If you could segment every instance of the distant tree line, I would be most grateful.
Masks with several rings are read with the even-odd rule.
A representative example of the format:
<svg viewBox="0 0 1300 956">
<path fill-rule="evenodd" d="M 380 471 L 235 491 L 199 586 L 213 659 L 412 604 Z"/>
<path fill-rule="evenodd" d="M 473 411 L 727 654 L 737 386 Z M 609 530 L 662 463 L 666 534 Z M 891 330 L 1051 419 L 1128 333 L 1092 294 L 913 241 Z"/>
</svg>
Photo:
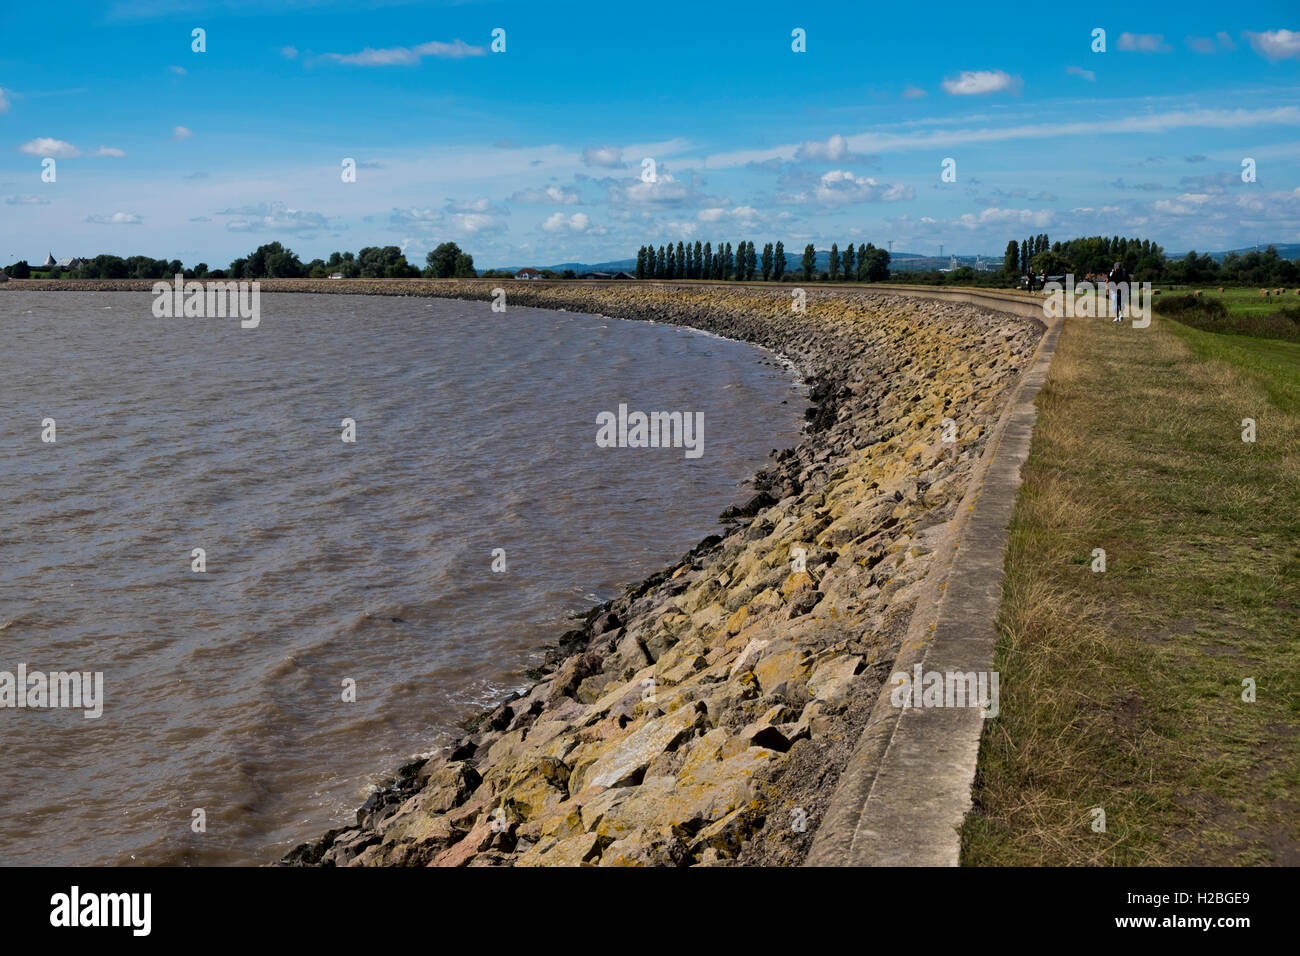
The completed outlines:
<svg viewBox="0 0 1300 956">
<path fill-rule="evenodd" d="M 336 273 L 346 278 L 472 277 L 476 275 L 472 257 L 453 242 L 442 243 L 427 254 L 423 270 L 409 263 L 398 246 L 364 247 L 358 253 L 333 251 L 327 261 L 319 258 L 303 264 L 298 255 L 277 241 L 260 246 L 247 256 L 234 259 L 227 269 L 212 269 L 202 262 L 185 269 L 180 260 L 164 260 L 143 256 L 121 257 L 102 253 L 73 270 L 39 267 L 34 271 L 85 279 L 170 279 L 179 273 L 189 279 L 326 278 Z M 34 270 L 25 260 L 4 268 L 12 278 L 30 278 Z"/>
<path fill-rule="evenodd" d="M 1046 233 L 1008 241 L 1001 270 L 979 271 L 967 266 L 948 271 L 891 271 L 890 252 L 870 244 L 831 244 L 825 269 L 818 272 L 816 247 L 807 243 L 797 266 L 801 281 L 885 282 L 892 279 L 910 282 L 1014 287 L 1026 275 L 1105 275 L 1118 260 L 1136 280 L 1168 284 L 1211 284 L 1288 287 L 1300 285 L 1300 260 L 1285 260 L 1272 245 L 1261 251 L 1227 254 L 1221 261 L 1194 251 L 1170 260 L 1161 246 L 1147 239 L 1095 236 L 1052 242 Z M 190 279 L 325 278 L 337 274 L 345 278 L 476 277 L 473 258 L 453 242 L 443 242 L 427 254 L 422 269 L 408 262 L 399 246 L 365 247 L 358 252 L 335 252 L 303 264 L 298 255 L 278 242 L 270 242 L 221 269 L 210 269 L 206 262 L 184 269 L 180 260 L 101 254 L 71 270 L 31 265 L 23 259 L 3 269 L 15 280 L 41 275 L 91 279 L 169 279 L 179 273 Z M 679 242 L 642 246 L 637 252 L 635 274 L 640 280 L 698 279 L 720 281 L 796 281 L 782 241 L 765 245 L 759 253 L 754 243 Z M 547 279 L 576 279 L 573 269 L 541 271 Z M 509 277 L 507 270 L 489 270 L 484 277 Z"/>
<path fill-rule="evenodd" d="M 163 260 L 145 256 L 133 256 L 125 258 L 111 255 L 99 255 L 75 269 L 65 269 L 55 266 L 32 266 L 24 260 L 5 267 L 4 271 L 12 278 L 30 278 L 34 271 L 44 273 L 51 278 L 65 274 L 73 278 L 156 279 L 173 276 L 179 272 L 189 273 L 182 266 L 180 260 Z M 201 266 L 206 271 L 206 263 Z"/>
<path fill-rule="evenodd" d="M 734 248 L 731 243 L 719 243 L 715 250 L 711 242 L 696 241 L 692 244 L 679 241 L 675 246 L 670 242 L 659 246 L 644 245 L 637 250 L 635 278 L 656 280 L 699 279 L 722 281 L 751 281 L 758 277 L 763 281 L 794 281 L 786 276 L 788 264 L 783 242 L 767 243 L 759 255 L 753 241 L 740 241 Z M 841 254 L 837 243 L 831 246 L 828 270 L 822 272 L 819 278 L 826 281 L 884 281 L 889 275 L 890 253 L 869 243 L 854 246 L 850 243 Z M 803 279 L 808 282 L 816 279 L 816 250 L 814 244 L 807 244 L 801 260 Z"/>
<path fill-rule="evenodd" d="M 1107 274 L 1115 262 L 1120 262 L 1136 281 L 1175 284 L 1240 284 L 1266 286 L 1292 286 L 1300 284 L 1300 259 L 1293 261 L 1282 258 L 1272 244 L 1262 251 L 1226 254 L 1220 263 L 1207 253 L 1189 252 L 1181 258 L 1169 259 L 1161 246 L 1147 239 L 1097 236 L 1076 238 L 1063 242 L 1049 243 L 1046 233 L 1020 241 L 1009 240 L 1005 253 L 1002 274 L 1012 279 L 1033 272 L 1043 275 L 1074 274 L 1077 280 L 1088 274 Z"/>
<path fill-rule="evenodd" d="M 364 247 L 358 253 L 333 251 L 328 260 L 316 259 L 304 264 L 297 255 L 276 241 L 259 247 L 247 257 L 236 259 L 230 265 L 228 277 L 238 279 L 277 278 L 326 278 L 337 273 L 344 278 L 412 278 L 422 276 L 432 278 L 476 277 L 472 257 L 453 242 L 443 242 L 427 254 L 423 270 L 409 263 L 398 246 Z"/>
</svg>

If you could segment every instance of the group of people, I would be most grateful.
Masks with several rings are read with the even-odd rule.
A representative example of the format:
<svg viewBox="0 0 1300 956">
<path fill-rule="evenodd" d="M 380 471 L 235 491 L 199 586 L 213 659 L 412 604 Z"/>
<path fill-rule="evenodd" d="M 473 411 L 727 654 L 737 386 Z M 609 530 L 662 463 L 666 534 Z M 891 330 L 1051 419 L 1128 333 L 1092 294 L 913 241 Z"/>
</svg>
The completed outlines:
<svg viewBox="0 0 1300 956">
<path fill-rule="evenodd" d="M 1112 322 L 1123 322 L 1124 312 L 1128 299 L 1129 288 L 1132 281 L 1132 276 L 1121 262 L 1116 261 L 1107 275 L 1107 280 L 1109 292 L 1110 311 L 1112 315 Z M 1036 287 L 1036 278 L 1032 270 L 1025 278 L 1029 292 L 1034 292 Z"/>
</svg>

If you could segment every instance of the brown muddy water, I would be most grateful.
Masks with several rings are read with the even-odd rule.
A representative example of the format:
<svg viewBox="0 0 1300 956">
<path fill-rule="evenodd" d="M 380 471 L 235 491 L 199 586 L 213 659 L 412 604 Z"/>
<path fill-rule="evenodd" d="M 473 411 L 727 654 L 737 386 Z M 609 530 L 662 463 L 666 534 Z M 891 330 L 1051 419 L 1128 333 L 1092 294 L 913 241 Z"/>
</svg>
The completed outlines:
<svg viewBox="0 0 1300 956">
<path fill-rule="evenodd" d="M 156 319 L 147 293 L 0 292 L 0 670 L 103 672 L 103 716 L 88 720 L 81 710 L 0 707 L 0 864 L 257 864 L 352 818 L 369 789 L 414 753 L 446 743 L 457 724 L 529 682 L 525 674 L 577 614 L 679 555 L 717 527 L 716 514 L 750 494 L 742 485 L 772 450 L 795 444 L 806 402 L 791 370 L 761 350 L 676 327 L 525 308 L 494 315 L 486 302 L 334 295 L 262 295 L 260 327 L 241 330 L 238 319 Z M 597 414 L 631 410 L 704 412 L 704 454 L 690 459 L 681 448 L 598 448 Z M 343 418 L 356 420 L 356 443 L 341 441 Z M 195 547 L 206 552 L 206 573 L 191 570 Z M 45 418 L 55 419 L 55 443 L 41 441 Z M 491 570 L 496 548 L 505 549 L 505 572 Z M 355 681 L 355 702 L 344 702 L 344 681 Z M 201 807 L 207 832 L 191 825 Z"/>
</svg>

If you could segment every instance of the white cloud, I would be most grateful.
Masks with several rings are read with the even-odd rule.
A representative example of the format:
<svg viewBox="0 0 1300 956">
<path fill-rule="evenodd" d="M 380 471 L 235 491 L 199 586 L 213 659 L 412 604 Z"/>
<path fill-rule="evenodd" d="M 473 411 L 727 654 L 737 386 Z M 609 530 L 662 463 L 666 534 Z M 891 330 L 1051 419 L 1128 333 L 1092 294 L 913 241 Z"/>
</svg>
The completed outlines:
<svg viewBox="0 0 1300 956">
<path fill-rule="evenodd" d="M 494 216 L 485 213 L 469 212 L 453 213 L 445 219 L 454 227 L 468 234 L 479 234 L 504 228 L 504 224 L 500 223 Z"/>
<path fill-rule="evenodd" d="M 834 170 L 823 174 L 812 196 L 819 204 L 836 206 L 862 202 L 891 202 L 914 198 L 914 191 L 911 186 L 883 184 L 870 177 L 858 177 L 846 170 Z"/>
<path fill-rule="evenodd" d="M 810 161 L 850 162 L 861 158 L 854 155 L 849 148 L 845 137 L 839 134 L 834 134 L 826 141 L 807 141 L 801 144 L 796 151 L 795 160 Z"/>
<path fill-rule="evenodd" d="M 981 211 L 978 215 L 967 213 L 958 218 L 954 224 L 971 229 L 979 228 L 987 225 L 1013 223 L 1026 226 L 1045 227 L 1051 225 L 1054 213 L 1050 210 L 1010 209 L 991 207 Z"/>
<path fill-rule="evenodd" d="M 690 196 L 690 191 L 686 184 L 674 178 L 671 174 L 659 172 L 654 182 L 645 182 L 639 179 L 632 181 L 620 190 L 613 190 L 611 198 L 616 201 L 620 198 L 628 202 L 652 204 L 657 203 L 672 204 L 681 202 Z"/>
<path fill-rule="evenodd" d="M 292 234 L 314 233 L 329 228 L 328 218 L 319 213 L 289 208 L 282 202 L 262 203 L 220 211 L 215 215 L 235 217 L 227 221 L 225 228 L 231 232 L 280 232 Z"/>
<path fill-rule="evenodd" d="M 1300 32 L 1282 29 L 1258 33 L 1247 31 L 1246 35 L 1252 47 L 1255 51 L 1271 60 L 1290 58 L 1300 58 Z"/>
<path fill-rule="evenodd" d="M 590 224 L 589 219 L 585 213 L 575 213 L 566 218 L 563 213 L 555 212 L 542 223 L 542 230 L 551 232 L 567 231 L 577 233 L 582 233 L 588 231 Z"/>
<path fill-rule="evenodd" d="M 128 225 L 141 224 L 142 220 L 139 215 L 118 212 L 106 217 L 93 215 L 86 217 L 85 222 L 89 223 L 111 225 Z"/>
<path fill-rule="evenodd" d="M 109 157 L 120 158 L 125 157 L 126 152 L 118 148 L 103 146 L 101 145 L 87 154 L 85 154 L 91 157 Z"/>
<path fill-rule="evenodd" d="M 68 142 L 51 138 L 36 138 L 19 147 L 20 151 L 35 156 L 59 158 L 73 158 L 81 155 L 81 151 Z"/>
<path fill-rule="evenodd" d="M 431 209 L 407 208 L 409 209 L 394 209 L 390 221 L 393 225 L 408 225 L 426 228 L 430 228 L 441 223 L 443 218 L 441 213 Z"/>
<path fill-rule="evenodd" d="M 0 88 L 0 115 L 9 111 L 10 104 L 6 96 L 6 92 L 4 88 Z"/>
<path fill-rule="evenodd" d="M 582 159 L 584 165 L 612 168 L 623 168 L 622 150 L 614 146 L 605 145 L 597 147 L 588 147 L 583 150 Z"/>
<path fill-rule="evenodd" d="M 1095 72 L 1076 66 L 1068 66 L 1065 71 L 1068 75 L 1076 75 L 1090 82 L 1095 82 L 1096 76 Z"/>
<path fill-rule="evenodd" d="M 180 142 L 193 136 L 192 131 L 183 126 L 174 126 L 172 132 L 172 138 Z"/>
<path fill-rule="evenodd" d="M 850 147 L 857 153 L 887 153 L 929 149 L 978 143 L 1077 136 L 1086 137 L 1104 134 L 1167 132 L 1183 128 L 1236 129 L 1261 126 L 1300 126 L 1300 106 L 1284 106 L 1252 110 L 1246 109 L 1223 110 L 1195 109 L 1125 116 L 1116 119 L 1034 124 L 992 128 L 940 129 L 923 132 L 867 132 L 847 137 Z M 797 148 L 796 143 L 762 150 L 745 150 L 708 156 L 702 163 L 707 168 L 729 168 L 776 157 L 791 158 Z"/>
<path fill-rule="evenodd" d="M 170 65 L 169 68 L 170 71 L 177 75 L 187 75 L 187 70 L 179 65 Z"/>
<path fill-rule="evenodd" d="M 1207 37 L 1186 36 L 1185 41 L 1186 45 L 1195 52 L 1202 54 L 1213 54 L 1216 50 L 1214 39 Z"/>
<path fill-rule="evenodd" d="M 293 59 L 297 57 L 299 52 L 295 46 L 288 45 L 281 47 L 280 52 L 282 56 L 289 59 Z"/>
<path fill-rule="evenodd" d="M 1119 50 L 1131 52 L 1152 53 L 1168 52 L 1170 48 L 1164 41 L 1164 34 L 1136 34 L 1125 32 L 1120 35 L 1117 45 Z"/>
<path fill-rule="evenodd" d="M 453 230 L 462 235 L 478 235 L 502 231 L 505 227 L 502 217 L 508 214 L 508 210 L 495 208 L 486 197 L 468 200 L 448 200 L 442 210 L 413 208 L 393 209 L 390 223 L 405 230 L 412 229 L 427 232 Z"/>
<path fill-rule="evenodd" d="M 449 199 L 444 207 L 446 211 L 454 213 L 488 213 L 492 207 L 491 201 L 485 197 L 478 198 L 461 200 Z"/>
<path fill-rule="evenodd" d="M 924 89 L 914 85 L 908 85 L 901 93 L 902 99 L 913 99 L 922 98 L 928 95 Z"/>
<path fill-rule="evenodd" d="M 700 210 L 697 214 L 697 218 L 700 222 L 713 223 L 728 222 L 743 226 L 751 226 L 756 225 L 764 218 L 754 207 L 746 205 L 732 207 L 713 207 Z"/>
<path fill-rule="evenodd" d="M 50 203 L 50 200 L 32 195 L 10 195 L 5 198 L 5 203 L 9 205 L 46 205 Z"/>
<path fill-rule="evenodd" d="M 436 41 L 427 42 L 413 47 L 398 47 L 379 49 L 367 47 L 360 52 L 349 54 L 325 53 L 322 58 L 347 65 L 366 66 L 415 65 L 425 56 L 456 59 L 486 55 L 486 48 L 479 46 L 471 46 L 458 39 L 449 44 Z"/>
<path fill-rule="evenodd" d="M 517 191 L 511 198 L 513 201 L 527 203 L 568 205 L 579 204 L 581 200 L 576 190 L 552 185 L 545 188 L 534 188 Z"/>
<path fill-rule="evenodd" d="M 941 84 L 945 91 L 952 95 L 982 95 L 1004 91 L 1018 91 L 1023 83 L 1019 77 L 1013 77 L 1001 70 L 991 71 L 962 71 L 957 78 L 947 78 Z"/>
</svg>

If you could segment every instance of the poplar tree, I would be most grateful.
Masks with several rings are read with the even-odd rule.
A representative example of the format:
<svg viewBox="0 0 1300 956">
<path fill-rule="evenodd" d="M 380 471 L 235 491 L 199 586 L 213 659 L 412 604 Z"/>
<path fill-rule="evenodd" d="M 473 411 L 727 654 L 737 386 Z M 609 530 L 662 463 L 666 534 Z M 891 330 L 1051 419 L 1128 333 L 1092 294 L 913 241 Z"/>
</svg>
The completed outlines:
<svg viewBox="0 0 1300 956">
<path fill-rule="evenodd" d="M 829 266 L 828 273 L 830 281 L 835 281 L 838 277 L 840 261 L 840 257 L 837 243 L 833 243 L 829 255 Z"/>
<path fill-rule="evenodd" d="M 781 281 L 786 269 L 786 259 L 784 251 L 783 242 L 778 241 L 775 246 L 773 265 L 773 273 L 775 281 Z"/>
<path fill-rule="evenodd" d="M 851 241 L 845 248 L 842 258 L 843 263 L 844 277 L 846 281 L 852 281 L 856 278 L 854 248 Z"/>
<path fill-rule="evenodd" d="M 1013 239 L 1007 245 L 1004 255 L 1004 262 L 1003 271 L 1008 275 L 1015 275 L 1019 260 L 1019 248 L 1017 242 Z"/>
<path fill-rule="evenodd" d="M 774 256 L 772 242 L 767 242 L 764 247 L 761 260 L 762 278 L 765 282 L 769 280 L 771 276 L 773 268 L 773 260 Z"/>
<path fill-rule="evenodd" d="M 816 256 L 814 244 L 810 243 L 805 246 L 802 258 L 803 277 L 805 281 L 810 281 L 815 270 Z"/>
<path fill-rule="evenodd" d="M 687 273 L 686 250 L 683 242 L 679 241 L 677 245 L 676 257 L 677 267 L 677 273 L 676 278 L 683 279 L 687 277 Z"/>
<path fill-rule="evenodd" d="M 703 279 L 712 279 L 712 261 L 713 255 L 711 246 L 711 242 L 706 242 L 703 248 L 703 257 L 699 262 L 699 277 Z"/>
<path fill-rule="evenodd" d="M 638 279 L 645 279 L 646 254 L 644 245 L 638 249 L 635 271 L 635 277 Z"/>
</svg>

